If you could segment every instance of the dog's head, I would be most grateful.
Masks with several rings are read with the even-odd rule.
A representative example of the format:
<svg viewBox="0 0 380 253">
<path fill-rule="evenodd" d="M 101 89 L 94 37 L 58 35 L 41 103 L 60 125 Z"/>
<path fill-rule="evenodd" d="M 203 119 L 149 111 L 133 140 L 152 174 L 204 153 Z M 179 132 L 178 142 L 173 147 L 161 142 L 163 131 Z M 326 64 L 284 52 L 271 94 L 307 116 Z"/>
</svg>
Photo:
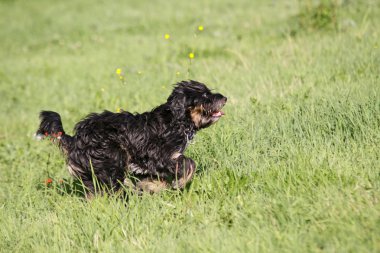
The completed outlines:
<svg viewBox="0 0 380 253">
<path fill-rule="evenodd" d="M 199 82 L 190 80 L 192 81 L 183 81 L 177 84 L 176 85 L 172 93 L 169 97 L 167 102 L 175 118 L 180 120 L 189 119 L 194 123 L 195 127 L 199 129 L 207 127 L 219 120 L 220 117 L 225 114 L 221 110 L 228 99 L 219 93 L 213 93 L 203 84 Z"/>
</svg>

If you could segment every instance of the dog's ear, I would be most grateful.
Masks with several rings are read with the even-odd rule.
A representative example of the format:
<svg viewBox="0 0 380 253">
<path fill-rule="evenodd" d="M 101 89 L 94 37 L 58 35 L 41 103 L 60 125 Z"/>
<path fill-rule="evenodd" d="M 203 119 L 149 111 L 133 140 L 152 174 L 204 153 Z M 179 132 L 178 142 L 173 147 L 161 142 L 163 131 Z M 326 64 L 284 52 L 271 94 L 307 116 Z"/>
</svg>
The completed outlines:
<svg viewBox="0 0 380 253">
<path fill-rule="evenodd" d="M 176 119 L 182 119 L 185 117 L 186 109 L 186 104 L 185 106 L 186 101 L 185 96 L 182 94 L 172 94 L 175 96 L 170 96 L 168 100 L 168 103 L 171 111 L 173 115 Z"/>
</svg>

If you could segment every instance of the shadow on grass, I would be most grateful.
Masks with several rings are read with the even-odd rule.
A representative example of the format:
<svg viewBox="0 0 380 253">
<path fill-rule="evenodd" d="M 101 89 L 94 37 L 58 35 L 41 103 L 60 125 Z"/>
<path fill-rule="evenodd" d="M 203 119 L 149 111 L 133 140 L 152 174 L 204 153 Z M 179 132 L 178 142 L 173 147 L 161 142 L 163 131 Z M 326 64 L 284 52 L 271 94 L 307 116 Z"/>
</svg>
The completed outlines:
<svg viewBox="0 0 380 253">
<path fill-rule="evenodd" d="M 50 178 L 48 178 L 42 183 L 38 184 L 37 189 L 43 191 L 47 192 L 48 191 L 53 191 L 58 194 L 63 196 L 64 195 L 69 195 L 84 198 L 86 197 L 85 191 L 85 187 L 81 181 L 77 179 L 66 179 L 54 180 Z"/>
<path fill-rule="evenodd" d="M 110 197 L 119 199 L 128 202 L 130 196 L 136 196 L 141 197 L 145 195 L 153 195 L 162 194 L 177 195 L 189 190 L 193 182 L 189 182 L 184 188 L 180 190 L 172 189 L 164 189 L 157 193 L 133 189 L 128 187 L 127 185 L 123 185 L 115 191 L 107 188 L 97 183 L 97 187 L 96 193 L 89 193 L 81 180 L 73 178 L 56 180 L 50 178 L 46 178 L 44 182 L 37 183 L 37 190 L 45 193 L 46 194 L 57 194 L 63 196 L 68 196 L 81 198 L 84 200 L 89 200 L 98 197 Z"/>
</svg>

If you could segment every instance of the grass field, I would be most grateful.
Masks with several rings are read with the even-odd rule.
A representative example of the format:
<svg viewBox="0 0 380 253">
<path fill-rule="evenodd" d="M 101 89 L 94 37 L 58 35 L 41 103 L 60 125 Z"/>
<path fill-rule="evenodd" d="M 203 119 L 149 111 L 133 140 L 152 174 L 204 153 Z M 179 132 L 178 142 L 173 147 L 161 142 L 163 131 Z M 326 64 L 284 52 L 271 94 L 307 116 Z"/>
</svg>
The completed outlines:
<svg viewBox="0 0 380 253">
<path fill-rule="evenodd" d="M 195 1 L 74 1 L 53 1 L 45 0 L 23 1 L 1 0 L 0 6 L 0 252 L 380 252 L 380 2 L 376 0 L 307 1 L 225 0 Z M 66 132 L 72 133 L 73 124 L 90 112 L 122 108 L 134 112 L 142 112 L 164 102 L 175 82 L 187 79 L 199 80 L 227 96 L 229 101 L 225 108 L 226 116 L 214 126 L 199 133 L 186 153 L 197 162 L 198 171 L 191 185 L 184 192 L 168 191 L 156 195 L 130 196 L 128 201 L 106 196 L 87 201 L 71 191 L 74 186 L 60 154 L 49 142 L 37 142 L 32 136 L 38 125 L 38 112 L 44 108 L 61 113 Z M 48 177 L 54 180 L 47 188 L 44 182 Z M 115 72 L 119 67 L 122 71 L 122 80 Z M 188 54 L 192 52 L 196 56 L 190 61 Z"/>
</svg>

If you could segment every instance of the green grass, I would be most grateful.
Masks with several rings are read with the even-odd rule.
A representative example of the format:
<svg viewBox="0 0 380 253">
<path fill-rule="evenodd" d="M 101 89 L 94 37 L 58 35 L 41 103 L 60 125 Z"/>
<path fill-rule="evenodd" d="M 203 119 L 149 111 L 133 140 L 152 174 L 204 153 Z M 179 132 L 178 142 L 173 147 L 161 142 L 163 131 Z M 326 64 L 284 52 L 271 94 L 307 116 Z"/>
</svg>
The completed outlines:
<svg viewBox="0 0 380 253">
<path fill-rule="evenodd" d="M 225 0 L 199 1 L 13 1 L 0 1 L 0 251 L 9 252 L 380 252 L 380 218 L 380 2 L 375 0 L 341 1 L 229 1 Z M 90 112 L 106 109 L 114 111 L 119 107 L 134 112 L 142 112 L 164 102 L 171 90 L 171 84 L 183 79 L 195 79 L 206 83 L 229 98 L 225 117 L 214 126 L 199 133 L 186 153 L 197 162 L 198 171 L 190 187 L 183 192 L 170 191 L 155 195 L 131 196 L 127 202 L 111 197 L 99 197 L 87 202 L 70 191 L 74 184 L 57 149 L 47 142 L 36 142 L 32 137 L 38 125 L 38 112 L 44 108 L 61 112 L 66 131 L 71 132 L 73 124 Z M 125 83 L 121 82 L 115 72 L 118 67 L 124 71 Z M 49 177 L 54 179 L 53 187 L 44 187 L 44 180 Z M 69 189 L 62 191 L 59 179 L 64 179 Z M 187 56 L 193 50 L 195 57 L 190 66 Z M 204 32 L 197 32 L 198 24 L 205 27 Z M 165 32 L 171 35 L 170 41 L 164 39 Z"/>
</svg>

